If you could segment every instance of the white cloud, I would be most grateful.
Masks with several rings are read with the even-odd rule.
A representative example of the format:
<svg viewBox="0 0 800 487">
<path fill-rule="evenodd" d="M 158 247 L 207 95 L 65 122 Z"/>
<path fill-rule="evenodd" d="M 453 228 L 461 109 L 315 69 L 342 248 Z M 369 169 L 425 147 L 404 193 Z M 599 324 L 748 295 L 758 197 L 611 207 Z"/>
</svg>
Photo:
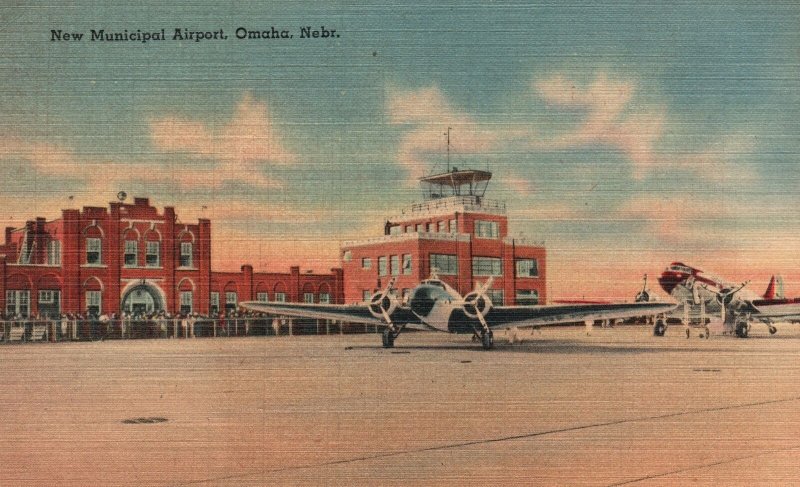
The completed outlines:
<svg viewBox="0 0 800 487">
<path fill-rule="evenodd" d="M 284 146 L 265 103 L 257 100 L 247 93 L 237 105 L 234 115 L 226 125 L 217 129 L 198 121 L 176 116 L 167 116 L 150 120 L 151 137 L 155 148 L 167 152 L 181 152 L 200 158 L 209 158 L 216 161 L 215 167 L 209 172 L 187 172 L 181 183 L 190 187 L 220 188 L 226 182 L 240 182 L 263 188 L 279 188 L 282 184 L 263 173 L 273 165 L 285 165 L 297 162 L 297 157 Z"/>
<path fill-rule="evenodd" d="M 651 169 L 658 160 L 654 145 L 662 135 L 665 116 L 663 107 L 657 106 L 640 107 L 630 103 L 636 90 L 635 82 L 611 79 L 604 73 L 600 72 L 589 86 L 583 89 L 562 75 L 558 75 L 535 81 L 532 86 L 547 104 L 556 106 L 586 110 L 586 116 L 578 128 L 547 140 L 534 142 L 533 147 L 551 149 L 577 147 L 598 143 L 615 147 L 627 155 L 633 164 L 635 179 L 642 179 L 647 171 Z"/>
<path fill-rule="evenodd" d="M 440 159 L 447 151 L 445 132 L 451 127 L 451 146 L 460 155 L 487 154 L 495 147 L 500 139 L 499 134 L 496 130 L 481 125 L 466 113 L 453 108 L 437 86 L 407 91 L 390 89 L 387 105 L 390 123 L 398 125 L 408 125 L 410 130 L 401 138 L 396 161 L 408 171 L 410 184 L 416 184 L 416 180 L 432 170 L 432 158 Z"/>
</svg>

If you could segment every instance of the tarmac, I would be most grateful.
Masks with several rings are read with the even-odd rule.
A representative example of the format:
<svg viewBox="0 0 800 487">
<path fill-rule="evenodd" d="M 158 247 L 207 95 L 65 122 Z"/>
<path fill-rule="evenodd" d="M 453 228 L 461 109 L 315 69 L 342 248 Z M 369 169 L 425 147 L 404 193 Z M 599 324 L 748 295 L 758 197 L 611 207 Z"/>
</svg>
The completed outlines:
<svg viewBox="0 0 800 487">
<path fill-rule="evenodd" d="M 399 336 L 394 349 L 382 349 L 379 334 L 352 335 L 47 343 L 0 346 L 0 485 L 129 486 L 323 485 L 798 485 L 800 468 L 800 325 L 781 325 L 774 337 L 755 324 L 750 339 L 686 337 L 682 329 L 672 327 L 663 338 L 653 337 L 649 327 L 594 328 L 589 337 L 582 326 L 520 333 L 525 342 L 511 345 L 498 332 L 494 351 L 483 351 L 464 334 L 408 333 Z"/>
</svg>

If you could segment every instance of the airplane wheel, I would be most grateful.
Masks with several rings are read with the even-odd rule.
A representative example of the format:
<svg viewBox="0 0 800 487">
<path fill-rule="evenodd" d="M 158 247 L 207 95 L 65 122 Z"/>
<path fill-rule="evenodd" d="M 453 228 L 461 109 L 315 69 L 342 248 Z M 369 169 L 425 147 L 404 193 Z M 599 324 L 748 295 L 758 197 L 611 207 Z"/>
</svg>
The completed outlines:
<svg viewBox="0 0 800 487">
<path fill-rule="evenodd" d="M 654 328 L 654 336 L 658 336 L 660 337 L 665 335 L 666 330 L 666 326 L 663 321 L 659 320 L 658 320 Z"/>
<path fill-rule="evenodd" d="M 776 327 L 772 326 L 770 326 L 769 329 L 769 333 L 771 334 L 775 334 L 777 331 Z"/>
<path fill-rule="evenodd" d="M 736 335 L 740 338 L 747 338 L 748 336 L 748 324 L 746 323 L 739 323 L 736 327 L 736 331 L 735 329 Z"/>
<path fill-rule="evenodd" d="M 705 338 L 708 339 L 710 335 L 710 331 L 708 327 L 705 327 L 704 330 L 705 334 Z"/>
<path fill-rule="evenodd" d="M 394 336 L 390 329 L 386 328 L 383 332 L 382 337 L 383 347 L 386 348 L 392 348 L 394 345 Z"/>
<path fill-rule="evenodd" d="M 482 341 L 482 345 L 485 350 L 490 350 L 493 346 L 493 334 L 491 330 L 485 332 L 483 332 L 481 336 Z"/>
<path fill-rule="evenodd" d="M 686 338 L 689 339 L 690 337 L 690 329 L 688 328 L 687 327 L 685 331 L 686 335 Z"/>
</svg>

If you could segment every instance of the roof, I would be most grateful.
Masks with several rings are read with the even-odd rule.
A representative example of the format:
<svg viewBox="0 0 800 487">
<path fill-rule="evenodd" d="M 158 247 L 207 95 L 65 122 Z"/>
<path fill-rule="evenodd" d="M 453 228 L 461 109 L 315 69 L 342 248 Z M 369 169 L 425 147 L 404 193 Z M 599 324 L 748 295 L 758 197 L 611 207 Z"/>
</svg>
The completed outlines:
<svg viewBox="0 0 800 487">
<path fill-rule="evenodd" d="M 474 170 L 459 170 L 454 168 L 452 171 L 420 178 L 421 182 L 429 183 L 443 186 L 456 187 L 466 184 L 488 181 L 492 178 L 492 173 L 488 171 Z"/>
</svg>

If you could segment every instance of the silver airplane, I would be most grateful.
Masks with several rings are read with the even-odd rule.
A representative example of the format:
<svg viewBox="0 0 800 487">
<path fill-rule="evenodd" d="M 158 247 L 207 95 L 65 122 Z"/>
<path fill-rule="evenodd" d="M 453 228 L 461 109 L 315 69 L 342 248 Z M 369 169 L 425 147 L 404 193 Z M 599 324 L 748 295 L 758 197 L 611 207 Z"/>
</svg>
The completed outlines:
<svg viewBox="0 0 800 487">
<path fill-rule="evenodd" d="M 493 330 L 513 328 L 530 328 L 571 323 L 590 323 L 596 320 L 612 320 L 636 317 L 662 317 L 677 306 L 673 303 L 640 302 L 632 303 L 572 304 L 508 306 L 495 306 L 487 294 L 492 284 L 492 277 L 465 296 L 461 296 L 455 289 L 437 277 L 435 271 L 430 278 L 423 281 L 411 291 L 406 299 L 401 302 L 393 288 L 393 280 L 382 290 L 373 294 L 368 302 L 347 305 L 329 304 L 263 302 L 244 302 L 240 305 L 247 309 L 276 316 L 339 320 L 354 323 L 386 326 L 383 332 L 383 347 L 388 348 L 394 347 L 394 342 L 405 327 L 443 332 L 472 334 L 474 339 L 480 341 L 484 349 L 489 350 L 494 346 Z"/>
</svg>

